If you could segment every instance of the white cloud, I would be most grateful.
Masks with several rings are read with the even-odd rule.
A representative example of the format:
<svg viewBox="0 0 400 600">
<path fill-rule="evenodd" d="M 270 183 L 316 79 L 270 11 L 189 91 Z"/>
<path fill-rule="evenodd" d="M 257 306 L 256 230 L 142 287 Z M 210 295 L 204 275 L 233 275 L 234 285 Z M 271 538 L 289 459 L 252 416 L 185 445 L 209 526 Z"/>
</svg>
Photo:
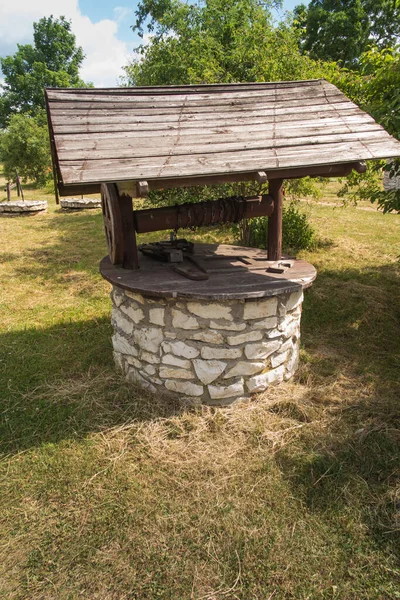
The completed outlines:
<svg viewBox="0 0 400 600">
<path fill-rule="evenodd" d="M 82 14 L 79 8 L 78 0 L 34 0 L 14 0 L 10 2 L 0 2 L 0 56 L 4 56 L 15 52 L 17 43 L 23 44 L 32 42 L 33 22 L 44 16 L 64 16 L 72 21 L 72 31 L 76 36 L 77 44 L 82 46 L 86 57 L 81 70 L 81 77 L 86 81 L 91 81 L 98 87 L 116 86 L 119 77 L 123 74 L 122 68 L 129 60 L 131 53 L 128 45 L 117 38 L 118 24 L 129 14 L 129 10 L 121 6 L 114 9 L 115 20 L 105 19 L 93 24 L 90 18 Z"/>
</svg>

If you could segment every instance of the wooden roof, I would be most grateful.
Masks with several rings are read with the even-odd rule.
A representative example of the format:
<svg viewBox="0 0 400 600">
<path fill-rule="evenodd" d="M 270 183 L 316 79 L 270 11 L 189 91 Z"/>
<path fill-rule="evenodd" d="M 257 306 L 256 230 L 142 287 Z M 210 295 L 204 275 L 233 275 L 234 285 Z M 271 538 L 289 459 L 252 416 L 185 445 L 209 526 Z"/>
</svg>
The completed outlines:
<svg viewBox="0 0 400 600">
<path fill-rule="evenodd" d="M 102 89 L 47 89 L 46 93 L 53 152 L 60 187 L 79 186 L 104 182 L 149 181 L 176 179 L 178 186 L 180 180 L 207 176 L 240 175 L 261 171 L 286 174 L 306 167 L 318 174 L 318 167 L 362 160 L 400 156 L 400 144 L 369 116 L 347 98 L 333 85 L 322 79 L 295 82 Z"/>
</svg>

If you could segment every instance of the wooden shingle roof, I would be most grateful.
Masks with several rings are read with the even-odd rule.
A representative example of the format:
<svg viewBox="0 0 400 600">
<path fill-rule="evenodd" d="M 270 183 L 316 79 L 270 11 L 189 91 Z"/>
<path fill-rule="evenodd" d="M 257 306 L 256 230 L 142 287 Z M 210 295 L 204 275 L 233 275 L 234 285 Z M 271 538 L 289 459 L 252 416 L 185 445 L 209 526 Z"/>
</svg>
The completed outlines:
<svg viewBox="0 0 400 600">
<path fill-rule="evenodd" d="M 104 182 L 176 180 L 208 176 L 239 175 L 258 171 L 286 173 L 291 170 L 340 164 L 356 161 L 400 156 L 400 143 L 392 137 L 366 113 L 348 99 L 333 85 L 322 79 L 296 82 L 105 89 L 47 89 L 46 93 L 53 151 L 60 186 L 79 186 Z"/>
</svg>

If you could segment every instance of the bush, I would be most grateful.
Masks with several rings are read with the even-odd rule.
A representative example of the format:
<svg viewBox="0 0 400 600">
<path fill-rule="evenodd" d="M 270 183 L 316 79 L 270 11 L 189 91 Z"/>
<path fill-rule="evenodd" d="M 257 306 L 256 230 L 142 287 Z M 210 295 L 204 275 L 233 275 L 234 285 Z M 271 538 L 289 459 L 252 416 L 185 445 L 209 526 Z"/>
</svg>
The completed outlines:
<svg viewBox="0 0 400 600">
<path fill-rule="evenodd" d="M 316 236 L 315 231 L 309 222 L 306 214 L 302 213 L 294 202 L 290 202 L 289 204 L 283 207 L 282 228 L 282 241 L 283 251 L 289 254 L 302 249 L 310 249 L 316 245 Z M 264 217 L 258 217 L 245 222 L 239 229 L 240 243 L 246 246 L 261 248 L 266 248 L 268 241 L 268 220 Z"/>
</svg>

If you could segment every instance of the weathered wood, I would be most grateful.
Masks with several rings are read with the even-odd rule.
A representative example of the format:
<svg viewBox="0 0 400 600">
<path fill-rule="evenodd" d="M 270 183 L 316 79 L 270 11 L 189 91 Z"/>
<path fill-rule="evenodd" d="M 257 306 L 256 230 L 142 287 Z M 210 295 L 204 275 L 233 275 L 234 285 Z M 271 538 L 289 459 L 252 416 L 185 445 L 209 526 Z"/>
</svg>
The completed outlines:
<svg viewBox="0 0 400 600">
<path fill-rule="evenodd" d="M 144 197 L 148 196 L 149 190 L 149 185 L 147 181 L 138 181 L 136 185 L 137 198 L 138 197 Z"/>
<path fill-rule="evenodd" d="M 258 171 L 256 174 L 256 181 L 261 184 L 263 184 L 267 182 L 269 180 L 265 171 Z"/>
<path fill-rule="evenodd" d="M 139 267 L 136 237 L 134 225 L 132 199 L 129 195 L 119 195 L 119 201 L 122 223 L 123 253 L 123 257 L 122 262 L 124 269 L 138 269 Z"/>
<path fill-rule="evenodd" d="M 264 138 L 233 142 L 229 141 L 219 143 L 218 137 L 214 136 L 215 142 L 204 142 L 200 139 L 197 143 L 187 143 L 192 140 L 175 139 L 171 137 L 166 143 L 159 140 L 158 146 L 155 137 L 151 144 L 138 140 L 136 144 L 125 144 L 123 149 L 117 142 L 113 147 L 99 149 L 97 143 L 95 148 L 84 150 L 80 149 L 76 150 L 59 150 L 59 158 L 61 162 L 67 161 L 107 159 L 134 158 L 158 156 L 168 156 L 172 153 L 176 156 L 193 156 L 207 153 L 218 154 L 222 152 L 241 150 L 245 151 L 249 150 L 292 147 L 299 146 L 321 146 L 325 144 L 353 142 L 361 141 L 366 143 L 381 139 L 381 128 L 376 130 L 358 133 L 331 134 L 327 132 L 323 134 L 305 137 L 285 138 L 269 141 Z M 145 185 L 138 195 L 146 195 Z"/>
<path fill-rule="evenodd" d="M 227 117 L 216 122 L 209 120 L 202 124 L 197 122 L 185 121 L 181 123 L 150 122 L 142 123 L 138 122 L 130 124 L 125 123 L 121 124 L 109 123 L 93 125 L 85 124 L 71 126 L 67 124 L 56 128 L 59 136 L 104 134 L 109 135 L 110 133 L 131 134 L 136 131 L 138 136 L 147 137 L 148 132 L 151 138 L 151 132 L 159 132 L 163 135 L 180 130 L 182 134 L 201 133 L 202 129 L 206 133 L 217 132 L 221 134 L 232 131 L 243 131 L 251 127 L 262 127 L 268 124 L 275 124 L 284 127 L 291 122 L 298 126 L 305 122 L 313 120 L 320 126 L 324 125 L 327 118 L 335 119 L 338 126 L 349 123 L 356 124 L 371 123 L 375 121 L 368 115 L 362 115 L 360 109 L 350 106 L 342 111 L 340 119 L 332 106 L 320 106 L 317 112 L 301 113 L 290 113 L 282 115 L 274 115 L 240 118 L 232 120 Z M 160 135 L 160 133 L 155 133 L 152 135 Z"/>
<path fill-rule="evenodd" d="M 52 171 L 54 187 L 56 204 L 59 205 L 59 195 L 60 191 L 58 187 L 58 182 L 62 183 L 62 178 L 59 165 L 53 127 L 51 111 L 50 112 L 49 101 L 48 96 L 45 89 L 45 105 L 48 123 L 49 133 L 50 148 L 52 160 Z"/>
<path fill-rule="evenodd" d="M 272 215 L 274 207 L 273 200 L 269 195 L 243 198 L 239 197 L 221 198 L 217 200 L 194 203 L 186 203 L 180 205 L 134 211 L 135 228 L 138 233 L 146 233 L 155 231 L 168 230 L 176 231 L 181 228 L 189 228 L 236 222 L 255 217 Z"/>
<path fill-rule="evenodd" d="M 192 281 L 176 273 L 170 264 L 160 262 L 139 253 L 139 270 L 133 271 L 113 266 L 107 256 L 101 263 L 100 270 L 103 276 L 113 284 L 131 291 L 138 292 L 148 297 L 223 299 L 258 298 L 265 297 L 285 292 L 298 291 L 298 283 L 305 287 L 310 286 L 317 275 L 315 268 L 303 260 L 294 260 L 292 268 L 282 273 L 269 273 L 268 268 L 274 262 L 268 260 L 267 252 L 259 249 L 213 244 L 195 244 L 194 259 L 209 276 L 208 281 Z"/>
<path fill-rule="evenodd" d="M 67 151 L 86 150 L 105 150 L 116 146 L 134 149 L 146 143 L 149 148 L 157 148 L 176 140 L 177 134 L 175 130 L 167 130 L 163 132 L 156 131 L 138 132 L 114 132 L 98 134 L 78 134 L 74 135 L 64 134 L 58 136 L 57 148 L 60 155 Z M 319 125 L 317 121 L 306 122 L 299 126 L 289 122 L 285 124 L 265 124 L 258 127 L 254 125 L 250 126 L 244 131 L 243 127 L 230 128 L 224 132 L 224 137 L 227 142 L 239 142 L 248 143 L 250 136 L 252 140 L 264 140 L 275 132 L 276 137 L 289 140 L 308 136 L 325 134 L 327 130 L 333 129 L 336 135 L 350 133 L 354 123 L 344 123 L 337 120 L 326 119 L 323 126 Z M 197 144 L 198 142 L 212 144 L 219 141 L 221 135 L 219 129 L 196 129 L 181 131 L 178 142 L 178 147 L 190 143 Z M 381 131 L 381 127 L 374 123 L 365 123 L 359 122 L 357 126 L 357 132 Z"/>
<path fill-rule="evenodd" d="M 81 116 L 72 114 L 65 116 L 53 116 L 54 127 L 75 127 L 83 124 L 88 126 L 117 125 L 135 125 L 148 123 L 153 124 L 162 123 L 165 127 L 169 124 L 205 122 L 218 124 L 227 122 L 242 122 L 246 124 L 249 120 L 258 118 L 284 116 L 288 114 L 304 114 L 308 109 L 301 103 L 295 107 L 280 106 L 257 109 L 238 110 L 231 112 L 217 111 L 213 108 L 204 113 L 182 112 L 178 108 L 170 114 L 162 115 L 131 114 L 129 110 L 119 115 L 108 111 L 98 114 L 88 114 Z M 310 102 L 310 111 L 315 112 L 319 111 L 332 112 L 354 108 L 349 101 L 339 103 L 318 105 Z"/>
<path fill-rule="evenodd" d="M 277 261 L 281 259 L 282 253 L 282 218 L 283 196 L 283 178 L 269 181 L 269 193 L 272 197 L 274 202 L 274 210 L 272 214 L 268 219 L 268 260 L 273 261 Z"/>
<path fill-rule="evenodd" d="M 375 158 L 389 158 L 400 154 L 400 145 L 333 85 L 323 80 L 311 80 L 304 82 L 289 82 L 133 88 L 69 90 L 51 89 L 46 92 L 50 125 L 54 134 L 54 148 L 57 180 L 64 191 L 72 186 L 98 185 L 102 182 L 148 182 L 149 189 L 155 189 L 156 181 L 174 181 L 178 186 L 212 177 L 212 181 L 257 179 L 254 174 L 260 171 L 274 177 L 285 172 L 294 177 L 304 168 L 311 169 L 311 173 L 330 173 L 328 166 Z M 131 190 L 130 194 L 136 196 L 138 191 Z"/>
<path fill-rule="evenodd" d="M 400 152 L 400 143 L 390 139 L 386 142 L 376 142 L 366 145 L 361 142 L 326 144 L 313 148 L 304 147 L 280 148 L 256 150 L 250 149 L 235 153 L 202 154 L 191 156 L 155 157 L 128 159 L 117 159 L 77 161 L 66 161 L 62 163 L 63 177 L 64 184 L 81 183 L 92 183 L 101 181 L 148 180 L 162 178 L 195 177 L 205 175 L 220 175 L 237 172 L 286 169 L 305 166 L 319 166 L 359 160 L 385 158 Z"/>
<path fill-rule="evenodd" d="M 105 232 L 109 255 L 112 265 L 123 264 L 125 254 L 124 241 L 124 235 L 123 237 L 124 228 L 121 211 L 121 207 L 117 188 L 115 184 L 103 183 L 101 186 L 101 195 L 103 218 Z"/>
</svg>

